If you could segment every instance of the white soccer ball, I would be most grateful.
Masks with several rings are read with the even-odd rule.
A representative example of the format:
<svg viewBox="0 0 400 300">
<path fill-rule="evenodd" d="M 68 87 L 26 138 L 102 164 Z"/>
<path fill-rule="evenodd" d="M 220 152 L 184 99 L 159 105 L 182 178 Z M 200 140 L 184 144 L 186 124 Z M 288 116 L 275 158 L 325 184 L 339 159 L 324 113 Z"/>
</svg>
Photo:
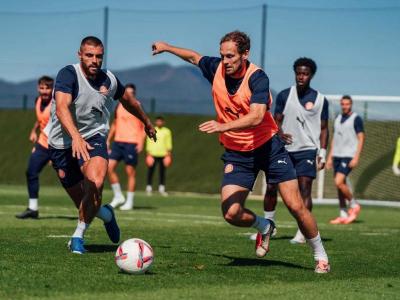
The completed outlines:
<svg viewBox="0 0 400 300">
<path fill-rule="evenodd" d="M 119 246 L 116 252 L 115 257 L 115 261 L 118 267 L 124 272 L 132 274 L 141 274 L 146 272 L 151 266 L 154 258 L 153 254 L 153 250 L 149 244 L 145 241 L 137 238 L 133 238 L 125 241 Z"/>
</svg>

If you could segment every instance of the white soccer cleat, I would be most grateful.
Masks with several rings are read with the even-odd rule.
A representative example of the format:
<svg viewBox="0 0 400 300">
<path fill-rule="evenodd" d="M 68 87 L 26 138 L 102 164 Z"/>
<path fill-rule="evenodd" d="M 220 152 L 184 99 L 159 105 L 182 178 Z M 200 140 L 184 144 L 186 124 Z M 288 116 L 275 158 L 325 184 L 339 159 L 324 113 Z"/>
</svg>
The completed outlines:
<svg viewBox="0 0 400 300">
<path fill-rule="evenodd" d="M 256 256 L 260 258 L 264 257 L 269 251 L 269 246 L 270 238 L 274 228 L 275 227 L 273 222 L 269 220 L 269 227 L 266 233 L 262 235 L 259 231 L 257 234 L 256 240 L 255 247 Z"/>
<path fill-rule="evenodd" d="M 315 273 L 321 274 L 325 274 L 330 272 L 330 264 L 327 262 L 323 260 L 320 260 L 316 262 Z"/>
<path fill-rule="evenodd" d="M 290 243 L 293 244 L 305 244 L 306 242 L 306 240 L 304 236 L 301 232 L 302 231 L 298 230 L 294 238 L 290 240 Z"/>
<path fill-rule="evenodd" d="M 132 210 L 133 208 L 133 203 L 129 203 L 125 202 L 125 204 L 119 207 L 120 210 L 125 211 Z"/>
<path fill-rule="evenodd" d="M 250 235 L 249 239 L 253 241 L 255 241 L 257 237 L 257 233 L 253 233 L 255 234 Z M 277 231 L 276 226 L 273 230 L 271 237 L 275 237 L 277 235 Z"/>
<path fill-rule="evenodd" d="M 111 202 L 110 205 L 111 206 L 114 208 L 115 208 L 125 203 L 125 199 L 122 195 L 122 197 L 114 197 Z"/>
<path fill-rule="evenodd" d="M 147 196 L 151 196 L 152 194 L 152 186 L 151 185 L 147 185 L 146 188 L 146 194 Z"/>
</svg>

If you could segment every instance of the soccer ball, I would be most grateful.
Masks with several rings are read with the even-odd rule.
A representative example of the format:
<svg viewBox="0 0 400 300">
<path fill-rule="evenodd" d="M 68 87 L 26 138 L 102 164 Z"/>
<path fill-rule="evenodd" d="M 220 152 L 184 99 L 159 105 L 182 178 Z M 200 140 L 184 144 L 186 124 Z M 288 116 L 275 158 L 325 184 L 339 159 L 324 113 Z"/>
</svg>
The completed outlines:
<svg viewBox="0 0 400 300">
<path fill-rule="evenodd" d="M 149 244 L 145 241 L 137 238 L 133 238 L 125 241 L 119 246 L 115 254 L 115 261 L 120 270 L 127 273 L 134 274 L 140 274 L 144 273 L 149 269 L 153 262 L 153 250 Z"/>
</svg>

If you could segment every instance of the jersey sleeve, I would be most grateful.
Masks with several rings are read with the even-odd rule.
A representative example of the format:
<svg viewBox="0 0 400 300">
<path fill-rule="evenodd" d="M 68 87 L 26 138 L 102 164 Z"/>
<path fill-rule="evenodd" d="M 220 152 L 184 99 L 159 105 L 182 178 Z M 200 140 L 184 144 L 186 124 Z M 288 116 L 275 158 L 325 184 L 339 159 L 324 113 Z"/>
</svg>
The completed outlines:
<svg viewBox="0 0 400 300">
<path fill-rule="evenodd" d="M 169 130 L 165 132 L 167 133 L 166 137 L 166 144 L 165 142 L 166 146 L 165 144 L 167 150 L 170 151 L 172 151 L 172 135 L 171 130 L 167 129 Z"/>
<path fill-rule="evenodd" d="M 217 57 L 215 57 L 203 56 L 200 60 L 198 65 L 201 70 L 204 77 L 212 84 L 213 82 L 216 71 L 221 61 L 221 59 Z"/>
<path fill-rule="evenodd" d="M 255 103 L 262 104 L 266 104 L 269 108 L 271 104 L 271 100 L 269 96 L 270 94 L 269 83 L 269 79 L 265 72 L 263 70 L 259 69 L 252 74 L 249 79 L 249 87 L 252 92 L 252 95 L 250 99 L 250 104 Z"/>
<path fill-rule="evenodd" d="M 354 128 L 357 134 L 361 132 L 364 132 L 364 127 L 363 122 L 360 116 L 357 116 L 354 121 Z"/>
<path fill-rule="evenodd" d="M 114 96 L 114 100 L 118 100 L 118 99 L 122 98 L 123 94 L 124 96 L 125 90 L 125 86 L 121 83 L 117 77 L 116 78 L 117 84 L 117 88 L 116 92 Z"/>
<path fill-rule="evenodd" d="M 327 99 L 325 97 L 324 100 L 323 106 L 322 110 L 321 115 L 321 120 L 324 120 L 325 121 L 329 119 L 329 103 Z"/>
<path fill-rule="evenodd" d="M 77 79 L 77 75 L 75 70 L 73 66 L 69 65 L 60 70 L 57 75 L 55 84 L 54 89 L 54 94 L 58 91 L 72 95 L 73 100 L 76 98 L 78 89 Z"/>
<path fill-rule="evenodd" d="M 289 95 L 290 89 L 287 89 L 282 91 L 277 95 L 275 109 L 274 114 L 283 114 L 287 100 Z"/>
</svg>

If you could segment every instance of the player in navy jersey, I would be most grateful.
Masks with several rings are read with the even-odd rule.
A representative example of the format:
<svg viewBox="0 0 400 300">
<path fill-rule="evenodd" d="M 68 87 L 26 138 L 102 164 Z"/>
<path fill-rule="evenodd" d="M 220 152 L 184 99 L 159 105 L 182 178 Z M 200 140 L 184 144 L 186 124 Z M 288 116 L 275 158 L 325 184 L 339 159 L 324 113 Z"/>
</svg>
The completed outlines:
<svg viewBox="0 0 400 300">
<path fill-rule="evenodd" d="M 104 52 L 103 44 L 97 37 L 89 36 L 82 40 L 78 54 L 80 63 L 64 67 L 57 75 L 55 86 L 55 97 L 51 109 L 51 118 L 48 142 L 53 165 L 63 186 L 79 210 L 78 224 L 69 243 L 71 252 L 79 254 L 86 252 L 84 245 L 84 234 L 95 216 L 103 220 L 106 230 L 111 241 L 117 243 L 120 238 L 120 231 L 116 221 L 112 207 L 108 205 L 101 206 L 103 185 L 107 171 L 108 159 L 106 140 L 109 128 L 109 118 L 114 106 L 114 100 L 119 100 L 126 109 L 144 123 L 146 132 L 151 137 L 155 139 L 155 131 L 150 121 L 133 96 L 126 91 L 124 87 L 110 71 L 101 69 Z"/>
<path fill-rule="evenodd" d="M 356 113 L 352 111 L 352 99 L 349 95 L 344 95 L 340 102 L 342 113 L 338 115 L 334 123 L 334 135 L 332 140 L 327 162 L 327 168 L 334 168 L 335 184 L 337 188 L 340 210 L 340 215 L 336 218 L 330 221 L 331 224 L 349 224 L 355 221 L 359 214 L 361 209 L 360 205 L 354 198 L 346 179 L 349 174 L 359 163 L 361 153 L 363 148 L 365 137 L 364 128 L 362 120 Z M 349 208 L 347 211 L 347 206 L 346 199 L 349 203 Z"/>
<path fill-rule="evenodd" d="M 310 85 L 311 81 L 317 70 L 317 64 L 311 59 L 303 57 L 298 59 L 294 63 L 293 68 L 295 75 L 296 85 L 282 91 L 277 96 L 274 118 L 279 128 L 279 135 L 284 140 L 291 159 L 295 167 L 301 195 L 306 206 L 311 212 L 312 208 L 312 201 L 311 194 L 313 181 L 316 177 L 317 170 L 324 168 L 325 162 L 326 151 L 328 140 L 328 101 L 322 94 L 314 89 Z M 268 184 L 264 202 L 264 214 L 267 219 L 275 221 L 275 209 L 277 201 L 277 184 Z M 302 233 L 299 228 L 291 243 L 305 243 L 306 241 Z"/>
</svg>

